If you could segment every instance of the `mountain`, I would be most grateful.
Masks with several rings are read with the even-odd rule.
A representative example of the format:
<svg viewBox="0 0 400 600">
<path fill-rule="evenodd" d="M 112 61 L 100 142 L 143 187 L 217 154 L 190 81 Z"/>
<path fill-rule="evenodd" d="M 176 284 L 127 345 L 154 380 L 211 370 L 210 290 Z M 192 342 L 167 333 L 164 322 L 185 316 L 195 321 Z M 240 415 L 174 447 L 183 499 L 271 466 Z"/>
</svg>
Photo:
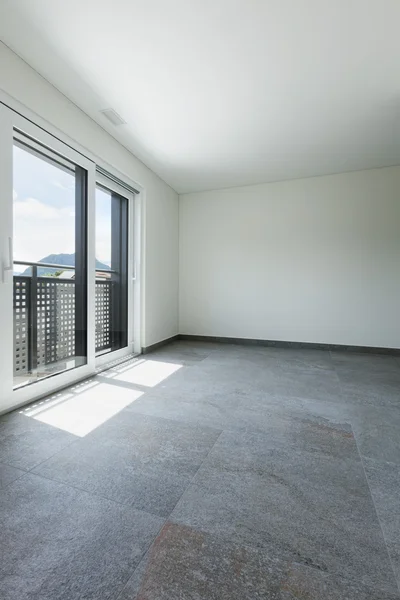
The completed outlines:
<svg viewBox="0 0 400 600">
<path fill-rule="evenodd" d="M 44 263 L 71 266 L 75 266 L 75 253 L 71 254 L 52 254 L 45 257 L 38 261 Z M 56 268 L 53 269 L 49 267 L 38 267 L 38 276 L 53 275 L 62 269 Z M 110 266 L 96 259 L 96 269 L 103 270 L 109 270 Z M 26 276 L 31 275 L 31 267 L 29 267 L 21 274 Z"/>
</svg>

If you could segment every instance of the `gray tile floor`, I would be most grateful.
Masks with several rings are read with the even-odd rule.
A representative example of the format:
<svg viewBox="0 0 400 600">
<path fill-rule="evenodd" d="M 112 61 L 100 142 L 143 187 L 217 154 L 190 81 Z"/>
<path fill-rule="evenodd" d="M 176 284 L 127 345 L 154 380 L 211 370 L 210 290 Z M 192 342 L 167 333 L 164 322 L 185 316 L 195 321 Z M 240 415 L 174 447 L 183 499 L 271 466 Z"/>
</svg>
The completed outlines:
<svg viewBox="0 0 400 600">
<path fill-rule="evenodd" d="M 0 599 L 5 600 L 265 600 L 400 600 L 400 360 L 391 356 L 178 342 L 145 357 L 115 367 L 82 384 L 0 419 Z"/>
</svg>

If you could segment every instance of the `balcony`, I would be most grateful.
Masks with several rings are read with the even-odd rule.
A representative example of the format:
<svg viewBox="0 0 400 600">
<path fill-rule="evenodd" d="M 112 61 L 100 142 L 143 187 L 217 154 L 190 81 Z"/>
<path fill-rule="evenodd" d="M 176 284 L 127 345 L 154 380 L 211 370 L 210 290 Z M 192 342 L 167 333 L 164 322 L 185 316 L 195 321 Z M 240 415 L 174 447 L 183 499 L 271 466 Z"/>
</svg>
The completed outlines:
<svg viewBox="0 0 400 600">
<path fill-rule="evenodd" d="M 14 331 L 14 383 L 17 387 L 85 363 L 87 358 L 80 356 L 76 349 L 76 327 L 75 292 L 76 284 L 74 279 L 75 267 L 53 264 L 15 261 L 14 265 L 23 265 L 29 267 L 23 274 L 14 275 L 13 283 Z M 112 349 L 112 290 L 115 283 L 112 279 L 113 270 L 105 271 L 96 271 L 95 298 L 95 341 L 97 354 L 108 352 Z M 57 275 L 38 276 L 38 269 L 48 268 L 57 271 Z"/>
</svg>

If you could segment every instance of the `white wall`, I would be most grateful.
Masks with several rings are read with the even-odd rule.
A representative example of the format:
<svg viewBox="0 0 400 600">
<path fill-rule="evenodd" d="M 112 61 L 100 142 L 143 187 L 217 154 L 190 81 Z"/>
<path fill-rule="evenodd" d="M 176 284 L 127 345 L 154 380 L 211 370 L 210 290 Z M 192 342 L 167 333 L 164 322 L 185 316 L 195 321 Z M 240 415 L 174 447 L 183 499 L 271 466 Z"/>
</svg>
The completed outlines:
<svg viewBox="0 0 400 600">
<path fill-rule="evenodd" d="M 185 195 L 180 196 L 180 333 L 189 334 L 388 347 L 400 347 L 400 166 L 351 173 Z"/>
<path fill-rule="evenodd" d="M 178 330 L 178 196 L 173 190 L 71 102 L 5 46 L 0 43 L 0 89 L 20 102 L 84 147 L 145 188 L 145 223 L 144 240 L 145 268 L 144 278 L 145 300 L 143 308 L 142 345 L 147 346 L 176 334 Z"/>
</svg>

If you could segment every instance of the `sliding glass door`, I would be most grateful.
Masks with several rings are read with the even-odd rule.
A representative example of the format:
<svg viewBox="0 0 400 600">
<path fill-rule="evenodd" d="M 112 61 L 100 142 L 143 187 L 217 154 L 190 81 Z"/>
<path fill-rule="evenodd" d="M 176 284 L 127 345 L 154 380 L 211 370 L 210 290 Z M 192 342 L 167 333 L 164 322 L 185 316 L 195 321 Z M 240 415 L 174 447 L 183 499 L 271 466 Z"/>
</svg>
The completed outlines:
<svg viewBox="0 0 400 600">
<path fill-rule="evenodd" d="M 93 373 L 96 365 L 133 352 L 133 220 L 135 204 L 134 194 L 112 178 L 96 173 L 96 164 L 7 108 L 0 105 L 0 257 L 1 261 L 0 294 L 0 411 L 41 396 Z"/>
<path fill-rule="evenodd" d="M 87 364 L 87 171 L 82 167 L 62 157 L 25 135 L 15 130 L 13 145 L 13 316 L 14 334 L 13 347 L 14 367 L 13 372 L 14 388 L 26 385 L 55 374 Z"/>
<path fill-rule="evenodd" d="M 130 199 L 126 197 L 129 193 L 104 177 L 98 176 L 95 199 L 96 205 L 96 353 L 98 355 L 128 347 L 128 300 L 129 292 L 128 269 L 129 209 Z"/>
</svg>

